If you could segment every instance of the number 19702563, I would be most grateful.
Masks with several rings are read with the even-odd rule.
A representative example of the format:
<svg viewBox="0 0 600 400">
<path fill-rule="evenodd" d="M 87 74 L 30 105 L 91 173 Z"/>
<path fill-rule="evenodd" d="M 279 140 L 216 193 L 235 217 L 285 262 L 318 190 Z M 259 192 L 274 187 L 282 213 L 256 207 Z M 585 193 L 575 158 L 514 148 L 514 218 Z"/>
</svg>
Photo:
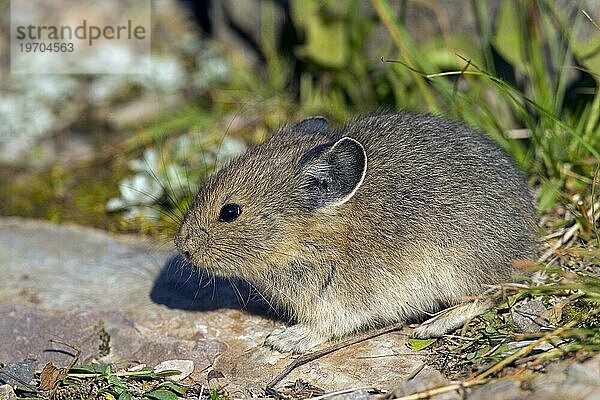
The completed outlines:
<svg viewBox="0 0 600 400">
<path fill-rule="evenodd" d="M 63 52 L 61 53 L 69 52 L 69 53 L 74 51 L 74 43 L 46 43 L 30 42 L 28 43 L 20 43 L 19 48 L 21 52 Z"/>
</svg>

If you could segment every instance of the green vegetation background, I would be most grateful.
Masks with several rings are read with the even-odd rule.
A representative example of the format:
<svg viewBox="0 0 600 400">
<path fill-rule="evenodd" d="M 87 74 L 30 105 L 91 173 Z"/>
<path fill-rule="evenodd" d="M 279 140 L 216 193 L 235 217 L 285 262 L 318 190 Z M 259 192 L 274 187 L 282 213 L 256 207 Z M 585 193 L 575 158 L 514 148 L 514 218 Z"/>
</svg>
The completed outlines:
<svg viewBox="0 0 600 400">
<path fill-rule="evenodd" d="M 116 230 L 171 234 L 199 182 L 227 156 L 229 138 L 248 145 L 258 142 L 279 125 L 315 114 L 324 115 L 338 123 L 354 115 L 380 109 L 413 109 L 443 114 L 461 120 L 489 135 L 513 155 L 537 194 L 540 215 L 570 206 L 586 240 L 598 239 L 594 205 L 600 155 L 600 96 L 597 89 L 600 66 L 600 29 L 589 37 L 579 37 L 580 28 L 596 24 L 582 10 L 572 9 L 569 16 L 552 1 L 519 0 L 502 3 L 493 21 L 486 1 L 469 2 L 475 12 L 478 35 L 453 34 L 441 20 L 431 22 L 440 24 L 440 35 L 418 43 L 407 31 L 404 10 L 392 9 L 387 0 L 372 0 L 373 15 L 365 16 L 363 0 L 332 1 L 298 0 L 290 2 L 292 21 L 303 42 L 291 55 L 278 52 L 273 3 L 261 2 L 261 39 L 259 46 L 266 60 L 262 67 L 252 67 L 240 61 L 240 57 L 224 48 L 221 55 L 229 61 L 230 74 L 180 112 L 157 116 L 152 123 L 132 128 L 130 137 L 99 155 L 94 162 L 67 168 L 59 166 L 12 181 L 0 190 L 4 200 L 0 213 L 44 218 L 59 222 L 70 221 Z M 134 190 L 148 199 L 132 205 L 124 201 L 112 207 L 109 199 L 123 197 L 126 190 Z M 373 36 L 383 31 L 388 39 L 381 47 L 373 47 Z M 147 182 L 141 185 L 132 178 L 145 173 Z M 568 223 L 564 220 L 553 218 L 555 226 Z M 245 123 L 231 123 L 234 116 Z M 140 209 L 149 207 L 154 210 L 149 213 Z"/>
</svg>

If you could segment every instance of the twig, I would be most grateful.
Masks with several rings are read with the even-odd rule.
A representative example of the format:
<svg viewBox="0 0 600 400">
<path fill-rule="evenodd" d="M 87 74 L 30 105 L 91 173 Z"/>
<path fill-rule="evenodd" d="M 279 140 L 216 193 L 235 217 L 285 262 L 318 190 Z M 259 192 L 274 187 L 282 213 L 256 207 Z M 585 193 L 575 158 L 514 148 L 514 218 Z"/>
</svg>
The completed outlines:
<svg viewBox="0 0 600 400">
<path fill-rule="evenodd" d="M 125 371 L 123 372 L 116 372 L 109 374 L 114 376 L 123 377 L 133 377 L 151 375 L 156 372 L 150 371 Z M 84 379 L 85 378 L 94 378 L 99 377 L 105 375 L 105 374 L 99 372 L 97 373 L 69 373 L 68 375 L 69 377 L 80 378 Z M 174 372 L 172 373 L 161 373 L 161 376 L 178 375 Z"/>
<path fill-rule="evenodd" d="M 67 367 L 65 368 L 65 372 L 68 372 L 75 364 L 78 360 L 81 354 L 81 350 L 78 348 L 60 339 L 49 339 L 49 342 L 61 344 L 75 351 L 75 355 L 73 355 L 71 360 Z"/>
<path fill-rule="evenodd" d="M 322 400 L 331 397 L 343 394 L 346 394 L 361 390 L 365 390 L 374 389 L 371 387 L 360 387 L 356 388 L 352 388 L 329 392 L 319 396 L 309 398 L 312 400 Z"/>
<path fill-rule="evenodd" d="M 421 352 L 417 353 L 413 352 L 395 352 L 392 354 L 377 355 L 369 356 L 356 356 L 355 359 L 378 359 L 388 357 L 409 356 L 427 356 L 432 354 L 433 353 Z"/>
<path fill-rule="evenodd" d="M 507 339 L 508 338 L 503 338 L 498 344 L 494 346 L 489 350 L 482 355 L 481 355 L 480 359 L 483 359 L 488 356 L 492 354 L 497 351 L 500 347 L 506 343 Z"/>
<path fill-rule="evenodd" d="M 428 363 L 424 362 L 422 364 L 415 369 L 396 386 L 391 389 L 385 394 L 377 396 L 378 397 L 382 399 L 388 399 L 393 398 L 394 394 L 398 391 L 402 384 L 411 380 L 415 378 L 424 368 L 427 364 Z"/>
<path fill-rule="evenodd" d="M 431 76 L 419 70 L 400 60 L 388 59 L 381 57 L 381 62 L 386 63 L 395 63 L 400 64 L 411 71 L 420 75 L 427 78 Z"/>
<path fill-rule="evenodd" d="M 485 371 L 473 378 L 473 380 L 483 379 L 501 370 L 508 365 L 517 359 L 524 356 L 534 350 L 538 346 L 542 343 L 555 336 L 559 336 L 566 330 L 574 326 L 578 321 L 574 320 L 554 331 L 549 332 L 545 335 L 539 339 L 528 346 L 521 349 L 510 356 L 500 361 Z"/>
<path fill-rule="evenodd" d="M 474 386 L 485 383 L 490 379 L 485 379 L 478 382 L 465 381 L 467 382 L 452 384 L 426 390 L 409 395 L 400 397 L 394 398 L 394 400 L 417 400 L 426 399 L 436 395 L 462 389 L 469 387 Z"/>
<path fill-rule="evenodd" d="M 341 349 L 388 333 L 402 329 L 405 325 L 405 323 L 397 323 L 392 325 L 372 331 L 365 332 L 364 334 L 349 338 L 338 343 L 321 350 L 306 354 L 301 356 L 292 362 L 279 374 L 268 383 L 265 389 L 265 392 L 270 395 L 280 398 L 281 396 L 274 387 L 286 377 L 290 373 L 295 369 L 300 366 Z"/>
<path fill-rule="evenodd" d="M 418 367 L 411 372 L 404 380 L 405 382 L 414 379 L 424 368 L 424 367 L 428 364 L 424 362 Z"/>
<path fill-rule="evenodd" d="M 543 263 L 550 257 L 554 254 L 556 250 L 569 241 L 575 235 L 579 228 L 577 224 L 572 225 L 562 237 L 547 251 L 539 258 L 538 262 Z"/>
</svg>

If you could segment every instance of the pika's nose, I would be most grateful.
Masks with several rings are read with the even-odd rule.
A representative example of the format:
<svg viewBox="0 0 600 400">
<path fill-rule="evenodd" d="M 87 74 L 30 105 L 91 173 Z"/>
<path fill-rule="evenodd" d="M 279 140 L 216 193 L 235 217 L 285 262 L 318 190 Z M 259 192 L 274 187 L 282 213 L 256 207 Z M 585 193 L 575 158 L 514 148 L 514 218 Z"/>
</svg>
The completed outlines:
<svg viewBox="0 0 600 400">
<path fill-rule="evenodd" d="M 186 224 L 182 224 L 174 239 L 175 247 L 186 259 L 190 260 L 192 255 L 197 252 L 198 247 L 202 247 L 208 238 L 208 233 L 204 228 L 192 229 Z"/>
<path fill-rule="evenodd" d="M 178 233 L 175 237 L 174 241 L 176 249 L 188 260 L 192 259 L 191 258 L 191 254 L 190 252 L 188 243 L 189 243 L 188 237 L 184 237 L 180 234 L 182 233 Z"/>
<path fill-rule="evenodd" d="M 189 233 L 187 229 L 182 225 L 179 230 L 174 239 L 174 243 L 177 250 L 185 256 L 189 258 L 190 253 L 188 248 L 187 248 L 189 240 Z"/>
</svg>

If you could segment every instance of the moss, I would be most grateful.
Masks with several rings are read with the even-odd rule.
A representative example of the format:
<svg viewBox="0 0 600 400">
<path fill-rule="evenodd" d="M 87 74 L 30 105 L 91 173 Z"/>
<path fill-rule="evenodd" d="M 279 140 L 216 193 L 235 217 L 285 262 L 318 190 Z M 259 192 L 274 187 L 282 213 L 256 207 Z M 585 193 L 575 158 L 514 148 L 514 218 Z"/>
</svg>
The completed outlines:
<svg viewBox="0 0 600 400">
<path fill-rule="evenodd" d="M 113 160 L 102 165 L 94 164 L 89 164 L 71 168 L 66 168 L 62 166 L 54 166 L 44 171 L 32 171 L 5 166 L 0 169 L 0 196 L 5 200 L 0 203 L 0 214 L 4 215 L 46 219 L 55 222 L 71 222 L 110 230 L 119 224 L 115 221 L 121 217 L 107 213 L 105 206 L 108 199 L 118 195 L 118 181 L 128 173 L 126 166 L 123 161 Z"/>
</svg>

